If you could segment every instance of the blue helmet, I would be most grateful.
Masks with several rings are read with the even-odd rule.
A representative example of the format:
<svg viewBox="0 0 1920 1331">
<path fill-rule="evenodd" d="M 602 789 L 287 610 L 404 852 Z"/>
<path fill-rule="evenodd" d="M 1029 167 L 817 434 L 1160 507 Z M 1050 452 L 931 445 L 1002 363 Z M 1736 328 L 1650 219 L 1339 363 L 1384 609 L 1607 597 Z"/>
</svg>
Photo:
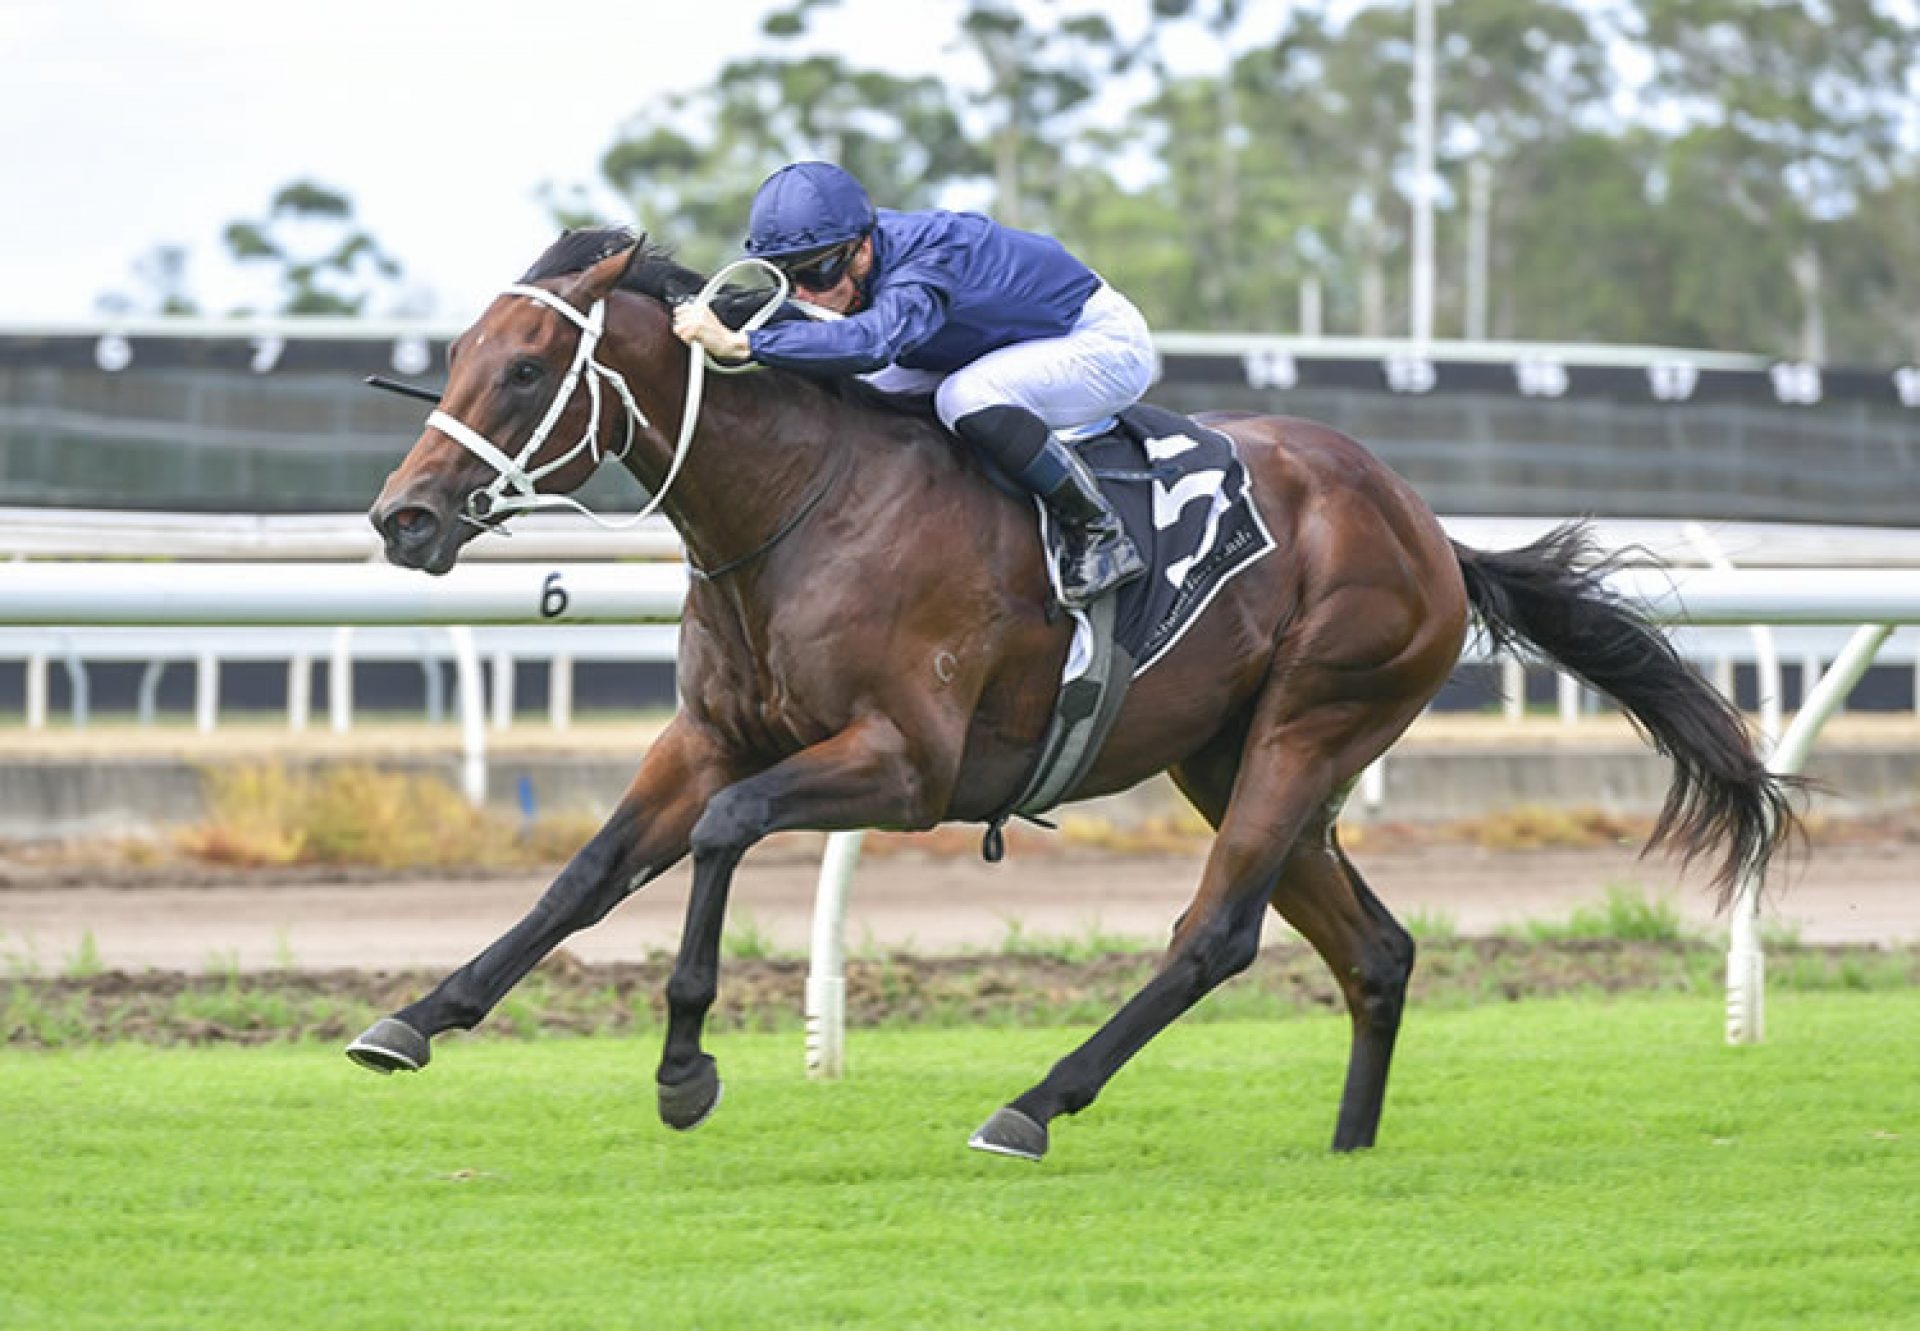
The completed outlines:
<svg viewBox="0 0 1920 1331">
<path fill-rule="evenodd" d="M 835 165 L 818 161 L 801 161 L 779 169 L 759 187 L 751 208 L 746 253 L 759 257 L 777 257 L 822 249 L 865 235 L 875 224 L 875 212 L 865 190 L 852 175 Z"/>
</svg>

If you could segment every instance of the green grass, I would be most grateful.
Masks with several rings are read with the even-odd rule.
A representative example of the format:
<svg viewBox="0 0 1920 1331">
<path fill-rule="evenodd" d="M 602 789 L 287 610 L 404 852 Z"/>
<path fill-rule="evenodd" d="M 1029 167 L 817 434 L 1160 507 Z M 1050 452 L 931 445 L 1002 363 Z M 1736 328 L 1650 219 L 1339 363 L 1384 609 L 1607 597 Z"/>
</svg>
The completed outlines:
<svg viewBox="0 0 1920 1331">
<path fill-rule="evenodd" d="M 1542 1002 L 1410 1016 L 1379 1150 L 1341 1159 L 1325 1153 L 1344 1057 L 1344 1020 L 1234 1021 L 1177 1025 L 1146 1051 L 1085 1117 L 1058 1123 L 1051 1158 L 1039 1168 L 964 1151 L 966 1132 L 1069 1047 L 1081 1030 L 855 1031 L 847 1082 L 807 1084 L 794 1036 L 726 1035 L 713 1042 L 729 1092 L 713 1122 L 684 1137 L 653 1119 L 654 1038 L 445 1043 L 424 1075 L 375 1080 L 324 1046 L 168 1051 L 129 1046 L 0 1058 L 0 1327 L 991 1327 L 1883 1327 L 1920 1325 L 1920 990 L 1885 994 L 1775 995 L 1764 1047 L 1725 1048 L 1717 1003 L 1685 998 Z"/>
<path fill-rule="evenodd" d="M 1411 936 L 1420 943 L 1450 943 L 1458 940 L 1460 936 L 1456 918 L 1443 908 L 1422 908 L 1409 912 L 1402 920 L 1402 925 Z"/>
<path fill-rule="evenodd" d="M 73 979 L 87 979 L 100 975 L 104 969 L 97 942 L 90 928 L 83 933 L 75 952 L 67 961 L 64 974 Z"/>
<path fill-rule="evenodd" d="M 1165 940 L 1121 934 L 1107 930 L 1097 918 L 1085 922 L 1078 935 L 1054 935 L 1031 932 L 1019 917 L 1003 917 L 1004 933 L 995 951 L 1002 955 L 1018 957 L 1048 957 L 1079 963 L 1108 956 L 1158 952 L 1164 948 Z"/>
<path fill-rule="evenodd" d="M 1576 908 L 1565 921 L 1530 921 L 1520 927 L 1519 935 L 1537 942 L 1604 939 L 1641 942 L 1680 942 L 1690 937 L 1672 897 L 1648 895 L 1639 885 L 1608 884 L 1602 904 Z"/>
<path fill-rule="evenodd" d="M 750 911 L 735 911 L 726 923 L 721 942 L 721 956 L 730 960 L 765 960 L 781 955 L 770 933 Z"/>
<path fill-rule="evenodd" d="M 282 969 L 242 973 L 231 956 L 213 954 L 198 976 L 49 975 L 35 965 L 0 962 L 0 1046 L 51 1050 L 127 1042 L 159 1044 L 344 1042 L 378 1016 L 420 996 L 442 977 L 432 972 L 347 977 Z M 912 959 L 886 954 L 856 959 L 846 969 L 849 1021 L 857 1027 L 1023 1028 L 1104 1020 L 1151 976 L 1159 951 L 1102 951 L 1114 940 L 1095 934 L 965 957 Z M 1725 991 L 1725 947 L 1703 940 L 1659 944 L 1597 939 L 1543 943 L 1507 938 L 1439 940 L 1423 939 L 1408 1004 L 1418 1013 L 1563 996 L 1656 992 L 1714 1001 Z M 592 1033 L 625 1035 L 660 1023 L 671 959 L 663 955 L 638 964 L 542 966 L 521 982 L 474 1034 L 484 1040 L 519 1040 Z M 1224 985 L 1186 1022 L 1319 1018 L 1340 1002 L 1324 963 L 1303 943 L 1269 948 L 1249 971 Z M 1920 985 L 1920 949 L 1799 947 L 1769 950 L 1766 977 L 1773 992 L 1902 992 Z M 719 1033 L 800 1029 L 805 961 L 728 955 L 709 1029 Z"/>
</svg>

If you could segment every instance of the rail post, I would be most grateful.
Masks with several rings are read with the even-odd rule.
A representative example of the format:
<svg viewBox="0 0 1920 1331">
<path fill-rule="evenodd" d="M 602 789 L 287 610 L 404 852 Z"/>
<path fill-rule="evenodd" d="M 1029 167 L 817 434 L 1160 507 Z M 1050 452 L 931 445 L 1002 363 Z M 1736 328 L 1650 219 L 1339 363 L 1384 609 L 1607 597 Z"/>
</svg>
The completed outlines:
<svg viewBox="0 0 1920 1331">
<path fill-rule="evenodd" d="M 1857 628 L 1844 649 L 1808 695 L 1773 752 L 1770 767 L 1779 775 L 1798 775 L 1803 770 L 1813 744 L 1824 724 L 1842 705 L 1895 627 L 1891 624 L 1867 624 Z M 1732 908 L 1727 966 L 1728 982 L 1726 1012 L 1727 1041 L 1731 1044 L 1758 1044 L 1764 1039 L 1764 952 L 1760 941 L 1760 884 L 1750 876 L 1740 882 Z"/>
<path fill-rule="evenodd" d="M 815 898 L 809 968 L 805 991 L 806 1069 L 809 1077 L 834 1081 L 844 1075 L 845 1020 L 844 929 L 847 895 L 865 837 L 859 830 L 830 833 L 823 857 Z"/>
</svg>

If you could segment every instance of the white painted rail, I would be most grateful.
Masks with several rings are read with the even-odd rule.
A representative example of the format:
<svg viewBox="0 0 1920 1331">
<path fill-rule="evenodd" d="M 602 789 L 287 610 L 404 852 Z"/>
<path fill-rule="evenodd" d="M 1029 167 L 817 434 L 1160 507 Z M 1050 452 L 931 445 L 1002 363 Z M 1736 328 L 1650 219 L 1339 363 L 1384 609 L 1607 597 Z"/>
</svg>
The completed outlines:
<svg viewBox="0 0 1920 1331">
<path fill-rule="evenodd" d="M 363 513 L 186 513 L 157 511 L 0 507 L 0 558 L 160 558 L 186 560 L 361 561 L 380 559 L 381 543 Z M 1732 562 L 1743 567 L 1920 567 L 1920 529 L 1745 521 L 1695 523 L 1666 519 L 1596 518 L 1590 525 L 1597 548 L 1644 554 L 1670 566 L 1699 562 L 1692 530 L 1702 527 Z M 679 559 L 683 550 L 677 534 L 664 519 L 651 519 L 630 530 L 610 532 L 562 515 L 533 513 L 517 517 L 509 533 L 481 534 L 462 551 L 462 560 L 586 562 L 619 559 Z M 1442 516 L 1448 536 L 1476 549 L 1499 550 L 1525 545 L 1560 523 L 1563 519 L 1468 516 Z"/>
<path fill-rule="evenodd" d="M 1764 624 L 1779 626 L 1853 625 L 1864 623 L 1920 623 L 1920 570 L 1888 568 L 1834 569 L 1674 569 L 1631 568 L 1618 571 L 1607 581 L 1610 589 L 1644 604 L 1663 622 L 1726 626 Z"/>
<path fill-rule="evenodd" d="M 514 623 L 660 622 L 677 618 L 687 585 L 685 569 L 673 564 L 465 565 L 440 580 L 385 566 L 324 564 L 70 564 L 24 562 L 0 565 L 0 625 L 329 625 L 440 624 L 455 626 Z M 1693 625 L 1862 625 L 1781 740 L 1780 771 L 1798 771 L 1824 723 L 1870 663 L 1894 625 L 1920 623 L 1920 573 L 1896 568 L 1634 570 L 1622 570 L 1608 581 L 1614 591 L 1644 603 L 1664 622 Z M 809 1065 L 830 1076 L 843 1064 L 844 985 L 839 983 L 846 891 L 858 854 L 860 833 L 837 834 L 824 861 L 814 928 L 816 952 L 825 954 L 808 981 L 809 998 L 832 1009 L 809 1013 Z M 1729 1037 L 1737 1041 L 1757 1041 L 1764 1026 L 1752 884 L 1745 884 L 1736 907 L 1736 952 L 1729 956 Z M 470 639 L 460 654 L 464 668 L 477 678 Z M 477 700 L 478 688 L 471 680 L 462 693 Z"/>
<path fill-rule="evenodd" d="M 689 582 L 684 566 L 671 562 L 462 565 L 441 578 L 384 565 L 323 563 L 131 563 L 21 562 L 0 564 L 0 625 L 252 625 L 594 623 L 668 622 L 677 619 Z M 1846 625 L 1867 622 L 1912 623 L 1920 616 L 1920 571 L 1894 568 L 1828 569 L 1630 569 L 1618 571 L 1608 582 L 1611 589 L 1646 604 L 1663 622 L 1702 625 Z"/>
<path fill-rule="evenodd" d="M 188 513 L 157 511 L 0 507 L 0 556 L 81 558 L 152 557 L 186 560 L 361 561 L 382 559 L 382 542 L 363 513 Z M 462 550 L 462 561 L 598 561 L 635 558 L 677 560 L 683 551 L 678 535 L 664 518 L 651 519 L 624 531 L 607 532 L 568 515 L 526 514 L 515 520 L 510 532 L 482 533 Z"/>
<path fill-rule="evenodd" d="M 386 565 L 209 563 L 197 564 L 24 562 L 0 565 L 0 624 L 56 626 L 99 625 L 390 625 L 395 624 L 628 623 L 676 621 L 686 594 L 687 573 L 681 565 L 657 563 L 463 565 L 440 578 Z"/>
</svg>

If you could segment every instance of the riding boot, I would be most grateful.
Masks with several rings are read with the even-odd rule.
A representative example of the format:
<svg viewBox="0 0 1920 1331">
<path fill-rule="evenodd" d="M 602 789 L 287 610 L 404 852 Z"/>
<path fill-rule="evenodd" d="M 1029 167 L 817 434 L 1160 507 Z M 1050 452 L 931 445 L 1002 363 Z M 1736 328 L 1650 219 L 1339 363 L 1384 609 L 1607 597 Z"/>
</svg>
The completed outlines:
<svg viewBox="0 0 1920 1331">
<path fill-rule="evenodd" d="M 1064 545 L 1059 568 L 1060 600 L 1069 608 L 1084 607 L 1109 592 L 1145 574 L 1147 566 L 1087 466 L 1064 441 L 1050 437 L 1046 451 L 1060 455 L 1056 461 L 1066 475 L 1053 489 L 1039 496 L 1063 527 Z"/>
<path fill-rule="evenodd" d="M 1064 546 L 1057 572 L 1060 601 L 1069 608 L 1079 608 L 1146 573 L 1145 562 L 1084 462 L 1029 409 L 1008 405 L 999 405 L 968 414 L 954 423 L 955 432 L 986 454 L 1024 488 L 1038 497 L 1061 526 Z"/>
</svg>

